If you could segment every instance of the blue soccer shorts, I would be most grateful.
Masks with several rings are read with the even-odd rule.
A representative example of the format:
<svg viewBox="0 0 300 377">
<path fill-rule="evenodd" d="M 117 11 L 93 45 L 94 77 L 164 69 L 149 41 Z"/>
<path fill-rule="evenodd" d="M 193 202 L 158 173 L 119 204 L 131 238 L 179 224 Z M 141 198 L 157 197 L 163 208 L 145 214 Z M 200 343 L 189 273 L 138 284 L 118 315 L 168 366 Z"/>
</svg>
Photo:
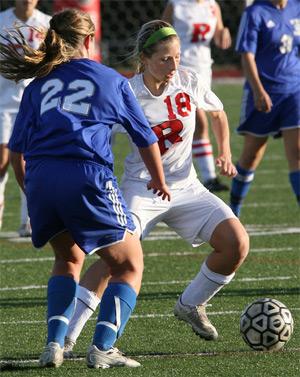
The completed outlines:
<svg viewBox="0 0 300 377">
<path fill-rule="evenodd" d="M 245 87 L 244 91 L 241 109 L 241 113 L 240 124 L 236 131 L 240 134 L 251 134 L 258 137 L 272 136 L 277 137 L 281 135 L 281 131 L 300 127 L 300 90 L 295 93 L 283 95 L 284 94 L 269 94 L 273 104 L 272 110 L 268 113 L 261 112 L 255 109 L 253 96 L 251 91 Z"/>
<path fill-rule="evenodd" d="M 61 232 L 68 231 L 76 243 L 85 253 L 90 254 L 102 248 L 124 240 L 126 230 L 134 234 L 135 226 L 117 184 L 116 179 L 110 169 L 99 164 L 91 162 L 72 160 L 60 160 L 46 159 L 37 161 L 30 161 L 26 163 L 26 172 L 25 183 L 29 214 L 32 228 L 32 242 L 35 247 L 40 248 Z"/>
</svg>

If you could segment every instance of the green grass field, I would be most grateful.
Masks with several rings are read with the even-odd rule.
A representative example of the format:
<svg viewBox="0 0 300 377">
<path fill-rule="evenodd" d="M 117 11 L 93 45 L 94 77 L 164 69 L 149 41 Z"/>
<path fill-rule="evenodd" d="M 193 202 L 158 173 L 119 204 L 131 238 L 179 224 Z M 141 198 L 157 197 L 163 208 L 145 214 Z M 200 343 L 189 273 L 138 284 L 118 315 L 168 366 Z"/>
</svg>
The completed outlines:
<svg viewBox="0 0 300 377">
<path fill-rule="evenodd" d="M 95 316 L 89 321 L 76 346 L 78 359 L 66 361 L 58 370 L 38 368 L 37 360 L 45 342 L 46 287 L 53 261 L 52 253 L 49 246 L 37 252 L 29 242 L 21 242 L 17 239 L 4 237 L 4 232 L 14 232 L 18 227 L 19 194 L 11 171 L 6 197 L 7 201 L 3 228 L 0 234 L 0 291 L 1 295 L 0 340 L 0 363 L 3 376 L 82 376 L 132 376 L 145 377 L 186 376 L 243 377 L 276 376 L 295 377 L 300 375 L 299 358 L 300 345 L 299 254 L 299 212 L 288 182 L 288 171 L 281 140 L 270 141 L 265 158 L 257 172 L 255 180 L 244 206 L 241 219 L 248 229 L 251 240 L 251 251 L 247 260 L 237 273 L 235 279 L 212 300 L 207 313 L 219 331 L 220 337 L 216 342 L 208 342 L 196 337 L 187 325 L 176 320 L 173 315 L 173 307 L 179 294 L 198 271 L 200 265 L 211 248 L 205 244 L 195 250 L 168 228 L 160 226 L 143 242 L 145 258 L 145 269 L 143 285 L 133 317 L 129 322 L 124 335 L 117 344 L 119 348 L 142 363 L 142 368 L 132 369 L 91 370 L 86 367 L 84 357 L 95 327 Z M 283 350 L 276 353 L 254 352 L 245 344 L 239 333 L 239 320 L 241 312 L 247 304 L 260 297 L 271 297 L 283 302 L 290 308 L 295 322 L 294 334 Z M 243 139 L 233 132 L 238 121 L 241 95 L 241 85 L 215 85 L 215 91 L 223 101 L 230 120 L 232 132 L 232 146 L 234 161 L 238 158 Z M 125 140 L 120 135 L 115 146 L 116 158 L 116 174 L 120 176 L 127 147 Z M 222 193 L 221 197 L 227 202 L 229 193 Z M 86 266 L 93 262 L 96 257 L 89 257 Z"/>
</svg>

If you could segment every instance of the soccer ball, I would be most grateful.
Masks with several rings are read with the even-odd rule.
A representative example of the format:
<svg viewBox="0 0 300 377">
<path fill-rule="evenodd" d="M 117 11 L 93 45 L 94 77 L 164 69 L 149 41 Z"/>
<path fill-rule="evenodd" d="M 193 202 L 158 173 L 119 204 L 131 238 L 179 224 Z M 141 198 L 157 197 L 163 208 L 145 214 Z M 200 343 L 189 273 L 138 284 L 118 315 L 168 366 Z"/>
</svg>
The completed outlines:
<svg viewBox="0 0 300 377">
<path fill-rule="evenodd" d="M 293 319 L 290 311 L 285 305 L 277 300 L 269 298 L 263 298 L 255 301 L 246 307 L 240 318 L 240 331 L 245 342 L 252 348 L 259 351 L 277 351 L 281 349 L 290 338 L 293 332 Z"/>
</svg>

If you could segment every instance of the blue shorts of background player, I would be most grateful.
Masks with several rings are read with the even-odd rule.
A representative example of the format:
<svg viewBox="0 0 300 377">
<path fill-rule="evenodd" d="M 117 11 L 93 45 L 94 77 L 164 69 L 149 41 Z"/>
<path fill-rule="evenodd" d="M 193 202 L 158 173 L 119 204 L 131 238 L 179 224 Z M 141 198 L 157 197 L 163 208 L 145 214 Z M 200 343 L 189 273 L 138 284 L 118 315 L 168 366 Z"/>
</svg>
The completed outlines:
<svg viewBox="0 0 300 377">
<path fill-rule="evenodd" d="M 117 185 L 116 179 L 110 169 L 97 163 L 80 160 L 46 159 L 41 161 L 33 160 L 28 163 L 25 181 L 26 193 L 33 232 L 32 240 L 35 247 L 40 248 L 57 235 L 67 230 L 71 233 L 72 237 L 76 243 L 85 253 L 90 254 L 104 247 L 114 244 L 123 240 L 127 231 L 131 233 L 135 232 L 135 226 Z"/>
<path fill-rule="evenodd" d="M 263 113 L 255 108 L 253 96 L 251 91 L 245 87 L 243 97 L 240 124 L 236 131 L 240 134 L 251 134 L 260 137 L 271 136 L 276 137 L 281 136 L 281 131 L 287 129 L 300 128 L 300 90 L 294 93 L 284 95 L 275 93 L 269 93 L 271 99 L 273 104 L 271 111 L 268 113 Z"/>
</svg>

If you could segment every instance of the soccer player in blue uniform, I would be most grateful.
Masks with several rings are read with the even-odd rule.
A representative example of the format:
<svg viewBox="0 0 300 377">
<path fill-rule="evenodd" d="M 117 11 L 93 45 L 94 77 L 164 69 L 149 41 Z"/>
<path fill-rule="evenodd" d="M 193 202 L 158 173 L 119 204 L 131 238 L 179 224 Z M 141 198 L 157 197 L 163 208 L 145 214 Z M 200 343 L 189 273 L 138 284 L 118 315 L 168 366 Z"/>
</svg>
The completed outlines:
<svg viewBox="0 0 300 377">
<path fill-rule="evenodd" d="M 243 200 L 247 194 L 254 177 L 255 170 L 258 166 L 264 154 L 269 136 L 278 137 L 282 135 L 289 168 L 289 177 L 291 185 L 298 202 L 300 204 L 300 142 L 299 138 L 300 116 L 300 0 L 271 0 L 269 1 L 255 1 L 251 6 L 246 8 L 241 19 L 236 48 L 242 54 L 242 62 L 246 78 L 243 97 L 240 124 L 236 132 L 244 136 L 244 144 L 242 152 L 237 164 L 238 175 L 232 181 L 230 200 L 230 205 L 235 214 L 239 216 Z"/>
<path fill-rule="evenodd" d="M 89 15 L 73 9 L 64 11 L 53 16 L 50 22 L 50 27 L 41 46 L 36 50 L 22 43 L 21 34 L 17 31 L 15 37 L 22 48 L 23 54 L 12 45 L 1 44 L 1 72 L 6 78 L 17 80 L 35 77 L 25 90 L 9 144 L 12 162 L 18 182 L 26 193 L 32 228 L 32 240 L 35 247 L 40 248 L 49 241 L 54 251 L 55 259 L 51 278 L 48 283 L 48 312 L 47 316 L 48 334 L 47 344 L 40 358 L 40 365 L 57 367 L 62 364 L 64 341 L 69 321 L 74 311 L 78 282 L 85 254 L 97 253 L 107 264 L 112 277 L 104 293 L 92 344 L 87 355 L 87 365 L 93 368 L 117 366 L 137 367 L 139 363 L 126 357 L 112 346 L 121 335 L 134 307 L 141 283 L 143 267 L 142 249 L 135 231 L 135 226 L 120 192 L 113 174 L 113 157 L 110 144 L 112 126 L 116 123 L 122 124 L 138 147 L 151 175 L 148 187 L 162 197 L 170 200 L 169 190 L 166 185 L 156 137 L 152 131 L 137 101 L 127 80 L 113 70 L 87 58 L 93 53 L 93 40 L 95 28 Z M 26 170 L 22 162 L 23 154 L 26 162 Z"/>
</svg>

